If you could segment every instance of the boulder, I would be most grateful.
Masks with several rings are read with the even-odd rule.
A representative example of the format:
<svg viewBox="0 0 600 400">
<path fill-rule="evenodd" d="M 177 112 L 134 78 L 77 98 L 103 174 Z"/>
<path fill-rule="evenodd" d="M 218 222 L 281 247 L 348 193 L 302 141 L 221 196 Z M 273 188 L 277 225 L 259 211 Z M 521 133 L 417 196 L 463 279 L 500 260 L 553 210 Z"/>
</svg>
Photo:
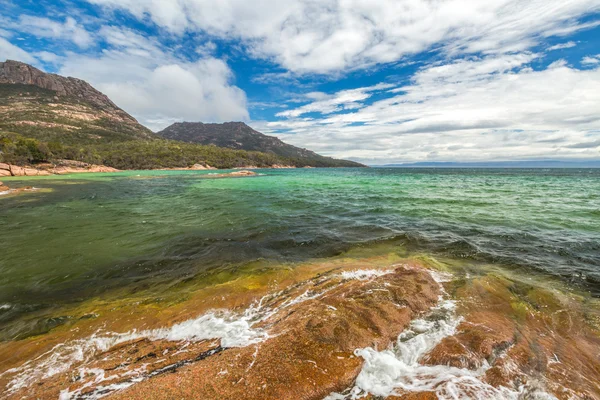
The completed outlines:
<svg viewBox="0 0 600 400">
<path fill-rule="evenodd" d="M 240 171 L 235 171 L 228 174 L 223 174 L 223 176 L 254 176 L 258 174 L 254 172 L 246 170 L 242 170 Z"/>
</svg>

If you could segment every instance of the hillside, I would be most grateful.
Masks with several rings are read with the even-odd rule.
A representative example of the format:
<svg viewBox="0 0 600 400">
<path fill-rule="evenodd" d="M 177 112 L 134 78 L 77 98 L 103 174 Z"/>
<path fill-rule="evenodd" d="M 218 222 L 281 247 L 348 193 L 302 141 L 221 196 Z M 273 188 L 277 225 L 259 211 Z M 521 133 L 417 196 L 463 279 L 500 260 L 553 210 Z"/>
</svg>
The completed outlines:
<svg viewBox="0 0 600 400">
<path fill-rule="evenodd" d="M 89 143 L 146 139 L 154 137 L 151 131 L 140 124 L 134 118 L 118 107 L 106 96 L 84 81 L 74 78 L 45 73 L 29 65 L 13 61 L 0 62 L 0 130 L 21 134 L 28 137 L 46 141 L 60 140 L 65 143 Z"/>
<path fill-rule="evenodd" d="M 259 138 L 256 144 L 236 147 L 224 142 L 199 144 L 167 139 L 153 133 L 116 105 L 106 96 L 82 80 L 43 72 L 29 65 L 14 61 L 0 62 L 0 162 L 23 166 L 38 164 L 58 163 L 62 160 L 71 160 L 123 169 L 184 168 L 200 164 L 220 168 L 232 168 L 249 166 L 268 167 L 275 165 L 325 167 L 362 166 L 356 163 L 323 157 L 307 150 L 299 149 L 257 132 L 253 135 Z M 239 124 L 222 124 L 226 126 L 239 126 Z"/>
<path fill-rule="evenodd" d="M 211 145 L 239 150 L 258 151 L 276 154 L 285 157 L 310 158 L 316 158 L 320 156 L 314 152 L 287 144 L 275 137 L 265 135 L 253 129 L 249 126 L 242 122 L 228 122 L 220 124 L 214 123 L 197 123 L 184 122 L 180 123 L 176 123 L 157 133 L 158 135 L 167 139 L 175 140 L 206 145 Z"/>
<path fill-rule="evenodd" d="M 311 162 L 327 164 L 333 163 L 337 166 L 362 166 L 357 163 L 325 157 L 306 149 L 296 147 L 285 143 L 276 137 L 266 135 L 255 130 L 243 122 L 209 123 L 198 123 L 183 122 L 176 123 L 157 133 L 157 135 L 167 139 L 199 144 L 208 145 L 238 150 L 255 151 L 274 154 L 283 157 L 297 160 L 301 162 Z"/>
</svg>

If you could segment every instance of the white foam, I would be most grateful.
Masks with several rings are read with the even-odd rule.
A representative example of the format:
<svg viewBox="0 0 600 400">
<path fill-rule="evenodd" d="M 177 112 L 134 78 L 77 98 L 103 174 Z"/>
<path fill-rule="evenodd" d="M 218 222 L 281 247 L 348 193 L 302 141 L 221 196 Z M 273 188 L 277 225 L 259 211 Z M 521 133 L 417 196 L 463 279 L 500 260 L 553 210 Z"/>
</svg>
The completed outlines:
<svg viewBox="0 0 600 400">
<path fill-rule="evenodd" d="M 436 282 L 441 284 L 442 283 L 449 282 L 453 279 L 453 275 L 449 273 L 440 271 L 432 270 L 428 270 L 428 271 L 432 277 Z"/>
<path fill-rule="evenodd" d="M 18 367 L 0 373 L 0 377 L 7 375 L 12 378 L 6 389 L 11 393 L 28 386 L 35 382 L 72 369 L 74 365 L 82 366 L 96 355 L 108 350 L 116 345 L 137 339 L 164 340 L 183 343 L 179 346 L 178 354 L 191 342 L 213 339 L 220 339 L 222 347 L 243 347 L 267 340 L 269 336 L 265 330 L 256 326 L 259 322 L 264 321 L 281 310 L 302 302 L 320 297 L 332 288 L 320 292 L 308 290 L 298 296 L 287 299 L 276 308 L 270 308 L 264 304 L 280 295 L 280 292 L 264 296 L 240 314 L 225 310 L 212 311 L 193 319 L 185 321 L 167 328 L 121 333 L 98 333 L 86 338 L 60 344 L 35 359 L 29 361 Z M 143 379 L 144 370 L 138 370 L 126 383 L 102 387 L 102 393 L 108 393 L 130 385 Z M 97 384 L 115 377 L 106 378 L 99 372 L 104 370 L 86 369 L 80 366 L 79 370 L 87 372 L 94 371 L 95 379 L 85 385 Z M 64 390 L 61 394 L 61 400 L 77 397 L 79 391 L 71 392 Z"/>
<path fill-rule="evenodd" d="M 209 339 L 221 339 L 221 345 L 224 347 L 244 347 L 265 340 L 268 336 L 266 332 L 260 329 L 252 328 L 253 322 L 253 312 L 247 312 L 240 317 L 233 316 L 228 312 L 221 312 L 220 315 L 213 313 L 206 314 L 198 318 L 186 321 L 168 328 L 142 332 L 142 336 L 155 340 L 163 339 L 170 341 L 199 341 Z"/>
<path fill-rule="evenodd" d="M 367 270 L 361 269 L 362 270 L 345 271 L 340 274 L 340 277 L 345 280 L 367 280 L 389 274 L 393 272 L 393 270 L 383 270 L 371 269 Z"/>
<path fill-rule="evenodd" d="M 197 318 L 180 323 L 168 328 L 136 332 L 96 334 L 88 338 L 70 341 L 56 346 L 46 353 L 33 360 L 29 361 L 18 367 L 5 371 L 0 377 L 4 375 L 14 376 L 6 388 L 11 392 L 24 388 L 34 382 L 69 370 L 73 365 L 87 362 L 95 355 L 108 350 L 118 344 L 142 338 L 183 342 L 195 342 L 208 339 L 220 339 L 222 347 L 242 347 L 268 339 L 267 333 L 261 329 L 251 327 L 261 319 L 258 313 L 259 307 L 251 307 L 240 316 L 227 311 L 216 311 L 205 314 Z"/>
<path fill-rule="evenodd" d="M 365 397 L 369 393 L 376 396 L 386 397 L 404 392 L 434 391 L 440 399 L 520 399 L 525 392 L 532 399 L 554 399 L 554 397 L 531 385 L 514 390 L 504 387 L 496 388 L 482 381 L 481 378 L 490 366 L 485 361 L 483 366 L 477 370 L 471 370 L 441 365 L 421 365 L 420 360 L 446 337 L 454 335 L 461 319 L 455 315 L 455 301 L 443 300 L 432 311 L 429 318 L 414 320 L 406 331 L 400 334 L 396 344 L 389 349 L 378 351 L 372 348 L 357 349 L 354 354 L 364 359 L 363 367 L 355 382 L 355 386 L 344 395 L 336 393 L 329 395 L 325 400 L 357 399 Z"/>
</svg>

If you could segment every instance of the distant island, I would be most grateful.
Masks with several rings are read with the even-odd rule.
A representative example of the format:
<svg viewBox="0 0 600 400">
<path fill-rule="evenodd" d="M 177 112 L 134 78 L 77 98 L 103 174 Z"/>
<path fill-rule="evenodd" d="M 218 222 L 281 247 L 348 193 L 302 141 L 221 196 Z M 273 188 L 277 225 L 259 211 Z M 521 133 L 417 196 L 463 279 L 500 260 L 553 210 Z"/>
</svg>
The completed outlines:
<svg viewBox="0 0 600 400">
<path fill-rule="evenodd" d="M 372 167 L 387 168 L 600 168 L 600 161 L 596 160 L 569 161 L 555 160 L 538 160 L 536 161 L 508 161 L 486 162 L 421 162 L 398 164 L 372 165 Z"/>
<path fill-rule="evenodd" d="M 76 162 L 80 171 L 99 171 L 106 167 L 120 170 L 178 168 L 207 169 L 294 167 L 365 167 L 359 163 L 327 157 L 287 144 L 276 138 L 265 135 L 238 121 L 221 124 L 177 123 L 156 134 L 142 125 L 133 117 L 117 106 L 105 95 L 83 80 L 46 73 L 28 64 L 9 60 L 0 64 L 0 163 L 30 168 L 41 168 L 47 171 L 69 168 Z M 6 171 L 24 170 L 9 167 Z"/>
</svg>

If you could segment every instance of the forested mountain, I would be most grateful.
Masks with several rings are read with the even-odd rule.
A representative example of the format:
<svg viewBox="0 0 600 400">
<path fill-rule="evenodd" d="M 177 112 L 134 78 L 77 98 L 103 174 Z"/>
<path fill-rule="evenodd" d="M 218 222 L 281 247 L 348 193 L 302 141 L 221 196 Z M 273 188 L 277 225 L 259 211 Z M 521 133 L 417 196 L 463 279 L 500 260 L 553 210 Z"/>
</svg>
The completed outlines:
<svg viewBox="0 0 600 400">
<path fill-rule="evenodd" d="M 320 156 L 313 152 L 285 144 L 278 139 L 261 134 L 242 123 L 210 124 L 176 124 L 157 135 L 136 121 L 137 120 L 114 104 L 109 98 L 83 80 L 47 73 L 24 63 L 13 61 L 0 62 L 0 162 L 25 165 L 53 162 L 64 159 L 80 161 L 92 164 L 101 164 L 121 169 L 141 169 L 187 167 L 198 164 L 221 168 L 231 168 L 248 166 L 267 167 L 275 165 L 327 167 L 342 166 L 362 166 L 356 163 Z M 212 135 L 205 135 L 206 140 L 188 140 L 185 134 L 190 126 L 211 128 Z"/>
<path fill-rule="evenodd" d="M 350 166 L 357 166 L 357 164 L 322 156 L 309 150 L 284 143 L 277 137 L 269 136 L 255 130 L 243 122 L 209 123 L 198 123 L 183 122 L 176 123 L 157 133 L 161 137 L 168 139 L 205 145 L 210 145 L 239 150 L 256 151 L 274 154 L 283 157 L 325 163 L 338 163 Z"/>
</svg>

